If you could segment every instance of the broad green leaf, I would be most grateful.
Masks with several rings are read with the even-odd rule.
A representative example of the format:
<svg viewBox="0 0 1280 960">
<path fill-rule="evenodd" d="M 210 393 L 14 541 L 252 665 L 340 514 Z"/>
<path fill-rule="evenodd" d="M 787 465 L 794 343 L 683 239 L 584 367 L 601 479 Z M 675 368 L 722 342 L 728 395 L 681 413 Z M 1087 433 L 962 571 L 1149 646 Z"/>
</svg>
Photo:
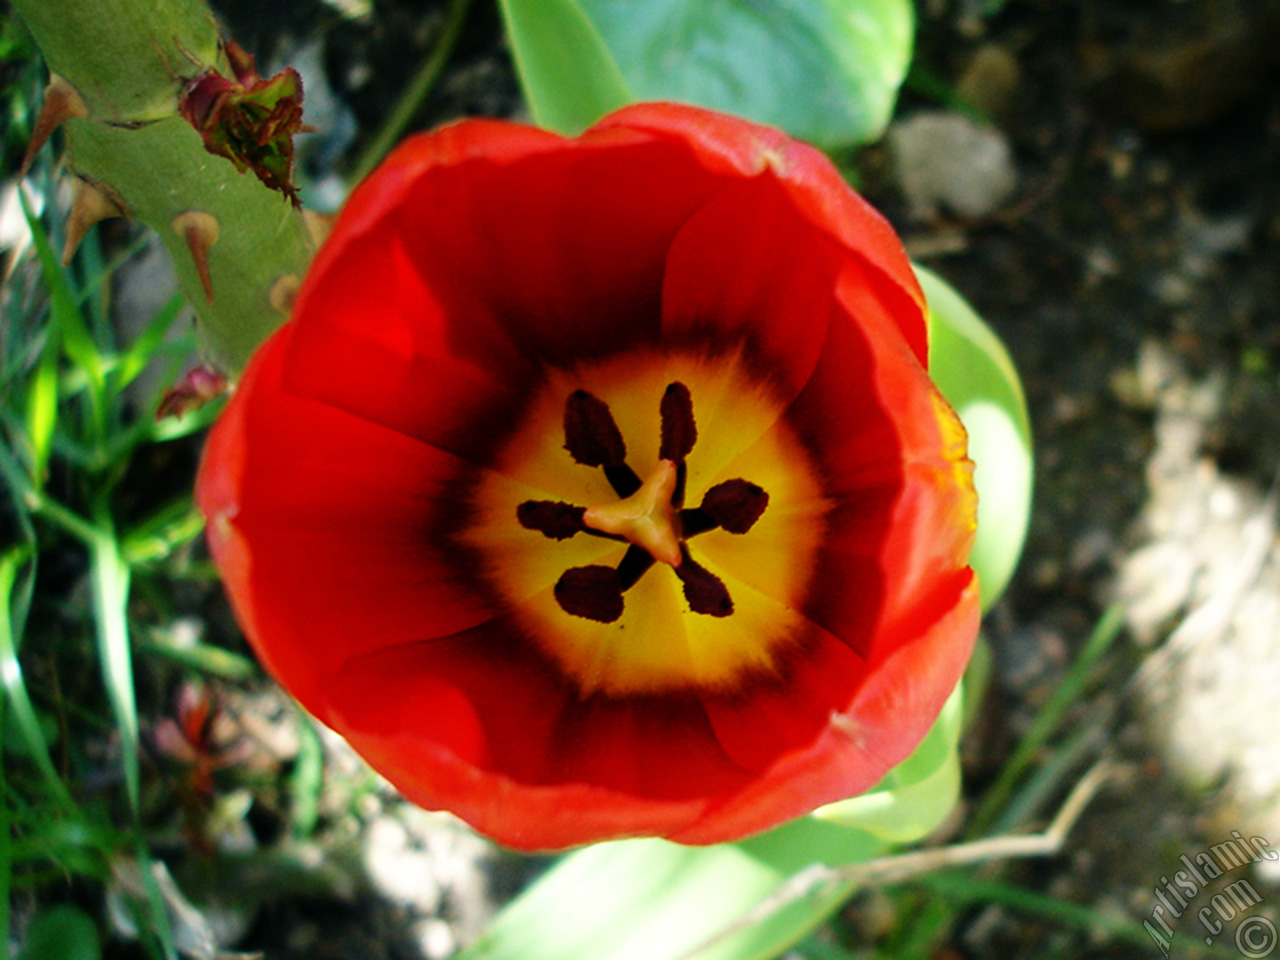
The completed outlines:
<svg viewBox="0 0 1280 960">
<path fill-rule="evenodd" d="M 958 753 L 958 741 L 963 719 L 962 683 L 953 691 L 937 721 L 912 755 L 888 773 L 877 787 L 860 796 L 828 805 L 815 812 L 816 817 L 865 830 L 889 844 L 905 844 L 921 839 L 938 826 L 956 804 L 960 791 L 960 767 Z"/>
<path fill-rule="evenodd" d="M 806 817 L 742 843 L 688 848 L 660 840 L 635 840 L 595 845 L 568 856 L 503 911 L 483 937 L 454 960 L 683 960 L 763 960 L 774 957 L 828 916 L 846 894 L 846 889 L 807 882 L 815 866 L 860 861 L 883 852 L 883 845 L 868 834 Z"/>
<path fill-rule="evenodd" d="M 16 960 L 99 960 L 101 953 L 100 939 L 96 926 L 91 918 L 77 907 L 66 904 L 47 909 L 35 917 L 28 928 L 25 942 Z"/>
<path fill-rule="evenodd" d="M 911 0 L 769 0 L 765 3 L 729 0 L 579 0 L 582 8 L 600 33 L 634 95 L 644 100 L 676 100 L 721 110 L 779 127 L 792 135 L 827 149 L 876 141 L 886 127 L 911 58 L 914 21 Z"/>
<path fill-rule="evenodd" d="M 634 99 L 609 51 L 576 0 L 499 0 L 520 81 L 536 124 L 567 135 L 576 135 L 604 115 L 623 106 Z"/>
<path fill-rule="evenodd" d="M 930 373 L 941 391 L 958 413 L 969 434 L 969 455 L 975 464 L 975 482 L 979 496 L 977 537 L 970 561 L 979 578 L 985 610 L 997 600 L 1011 579 L 1027 535 L 1033 483 L 1033 461 L 1030 425 L 1021 384 L 1014 366 L 1002 342 L 960 296 L 936 275 L 919 266 L 915 268 L 929 304 Z"/>
</svg>

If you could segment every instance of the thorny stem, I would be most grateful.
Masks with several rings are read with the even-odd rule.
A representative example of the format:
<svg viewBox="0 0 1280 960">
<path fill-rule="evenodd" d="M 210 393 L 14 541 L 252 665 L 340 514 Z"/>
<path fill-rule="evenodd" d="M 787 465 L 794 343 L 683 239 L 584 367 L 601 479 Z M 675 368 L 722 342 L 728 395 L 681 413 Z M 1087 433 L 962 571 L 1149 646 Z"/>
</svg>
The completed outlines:
<svg viewBox="0 0 1280 960">
<path fill-rule="evenodd" d="M 180 114 L 179 105 L 194 78 L 210 71 L 232 76 L 214 17 L 203 0 L 14 0 L 13 7 L 26 23 L 52 72 L 46 100 L 67 107 L 51 119 L 66 132 L 66 167 L 77 179 L 77 194 L 87 199 L 72 210 L 70 225 L 86 228 L 99 218 L 122 213 L 153 227 L 170 252 L 184 293 L 199 315 L 202 347 L 212 361 L 235 374 L 253 351 L 285 318 L 271 294 L 285 278 L 303 276 L 313 247 L 301 214 L 280 192 L 268 188 L 250 172 L 240 173 L 230 159 L 209 153 L 198 130 Z M 217 227 L 201 232 L 203 254 L 192 248 L 191 222 Z"/>
</svg>

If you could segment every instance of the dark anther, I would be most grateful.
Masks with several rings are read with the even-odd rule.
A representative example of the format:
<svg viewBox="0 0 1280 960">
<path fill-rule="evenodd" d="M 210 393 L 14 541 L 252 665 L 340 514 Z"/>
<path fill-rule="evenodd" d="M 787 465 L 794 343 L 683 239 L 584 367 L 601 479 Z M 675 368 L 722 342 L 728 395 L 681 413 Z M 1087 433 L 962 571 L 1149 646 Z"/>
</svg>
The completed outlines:
<svg viewBox="0 0 1280 960">
<path fill-rule="evenodd" d="M 691 395 L 687 386 L 679 382 L 673 382 L 666 389 L 660 403 L 661 429 L 660 458 L 677 462 L 683 461 L 689 454 L 697 440 L 697 427 L 694 419 Z"/>
<path fill-rule="evenodd" d="M 677 463 L 676 483 L 671 498 L 671 504 L 678 509 L 683 506 L 686 491 L 688 471 L 687 463 L 682 460 Z"/>
<path fill-rule="evenodd" d="M 602 469 L 606 478 L 619 498 L 624 499 L 635 493 L 642 485 L 642 481 L 630 466 L 624 463 L 619 465 L 606 466 Z"/>
<path fill-rule="evenodd" d="M 558 540 L 567 539 L 586 529 L 583 520 L 585 508 L 562 502 L 550 501 L 527 501 L 520 504 L 517 509 L 517 519 L 522 527 L 540 532 L 547 537 Z"/>
<path fill-rule="evenodd" d="M 675 570 L 683 585 L 683 591 L 691 610 L 696 613 L 718 617 L 730 616 L 734 610 L 733 602 L 724 584 L 714 575 L 692 560 L 687 547 L 682 547 L 683 562 Z"/>
<path fill-rule="evenodd" d="M 719 523 L 703 510 L 699 508 L 683 509 L 680 514 L 681 533 L 683 538 L 687 540 L 692 537 L 719 528 Z"/>
<path fill-rule="evenodd" d="M 618 571 L 613 568 L 599 565 L 569 568 L 559 579 L 554 588 L 554 596 L 563 610 L 570 614 L 603 623 L 610 623 L 620 619 L 624 608 L 621 581 Z"/>
<path fill-rule="evenodd" d="M 699 509 L 730 534 L 745 534 L 756 522 L 766 509 L 769 499 L 767 492 L 757 485 L 742 479 L 733 479 L 718 484 L 707 491 Z"/>
<path fill-rule="evenodd" d="M 570 394 L 566 401 L 564 417 L 565 448 L 577 463 L 595 467 L 621 466 L 625 463 L 626 445 L 607 404 L 587 391 L 580 389 Z"/>
<path fill-rule="evenodd" d="M 625 554 L 617 569 L 621 588 L 624 592 L 634 586 L 655 562 L 651 554 L 646 549 L 632 544 Z"/>
</svg>

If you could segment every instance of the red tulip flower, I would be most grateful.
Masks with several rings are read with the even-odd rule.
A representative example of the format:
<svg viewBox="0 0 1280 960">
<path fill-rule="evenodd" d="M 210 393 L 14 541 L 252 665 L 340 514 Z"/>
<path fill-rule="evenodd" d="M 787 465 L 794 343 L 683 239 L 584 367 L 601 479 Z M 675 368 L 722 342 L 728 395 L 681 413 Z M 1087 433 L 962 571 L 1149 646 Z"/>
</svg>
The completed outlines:
<svg viewBox="0 0 1280 960">
<path fill-rule="evenodd" d="M 975 499 L 963 428 L 928 377 L 924 300 L 897 237 L 818 152 L 773 130 L 700 109 L 654 103 L 621 110 L 574 139 L 514 124 L 471 119 L 407 141 L 351 196 L 301 290 L 291 319 L 259 350 L 209 441 L 197 488 L 213 553 L 247 634 L 272 674 L 414 802 L 455 813 L 507 846 L 540 850 L 641 834 L 701 845 L 743 837 L 870 788 L 921 741 L 962 673 L 978 628 L 978 593 L 967 559 L 975 529 Z"/>
</svg>

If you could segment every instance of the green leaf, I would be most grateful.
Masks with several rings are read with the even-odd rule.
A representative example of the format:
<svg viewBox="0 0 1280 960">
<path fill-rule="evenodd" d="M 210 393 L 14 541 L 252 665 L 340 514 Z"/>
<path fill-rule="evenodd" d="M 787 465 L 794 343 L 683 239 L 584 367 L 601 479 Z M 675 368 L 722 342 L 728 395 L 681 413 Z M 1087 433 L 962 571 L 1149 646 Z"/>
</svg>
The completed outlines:
<svg viewBox="0 0 1280 960">
<path fill-rule="evenodd" d="M 89 916 L 74 906 L 64 904 L 47 909 L 33 919 L 28 929 L 25 943 L 16 960 L 98 960 L 101 956 L 100 938 L 95 924 Z"/>
<path fill-rule="evenodd" d="M 604 115 L 634 100 L 606 45 L 575 0 L 499 0 L 521 83 L 534 120 L 541 126 L 568 135 L 576 135 Z"/>
<path fill-rule="evenodd" d="M 806 883 L 811 867 L 863 860 L 883 852 L 883 845 L 869 834 L 808 818 L 802 819 L 744 842 L 707 847 L 685 847 L 660 840 L 634 840 L 595 845 L 568 856 L 503 911 L 483 937 L 454 960 L 671 960 L 696 956 L 698 960 L 763 960 L 774 957 L 828 916 L 848 892 L 844 888 Z M 770 899 L 781 891 L 797 893 L 796 897 Z"/>
<path fill-rule="evenodd" d="M 731 0 L 580 0 L 581 6 L 603 38 L 631 90 L 641 99 L 682 101 L 728 112 L 779 127 L 792 135 L 827 149 L 878 140 L 886 127 L 911 58 L 914 20 L 911 0 L 772 0 L 762 3 Z"/>
<path fill-rule="evenodd" d="M 958 753 L 958 741 L 963 719 L 962 683 L 953 691 L 937 721 L 912 755 L 888 773 L 874 789 L 862 795 L 827 805 L 814 813 L 817 817 L 868 831 L 889 844 L 903 844 L 919 840 L 938 826 L 956 804 L 960 791 L 960 767 Z"/>
<path fill-rule="evenodd" d="M 979 498 L 977 539 L 970 558 L 981 585 L 984 609 L 991 608 L 1011 579 L 1027 535 L 1033 483 L 1033 460 L 1030 424 L 1020 380 L 1004 345 L 965 301 L 944 281 L 919 265 L 915 268 L 929 304 L 930 372 L 937 386 L 959 415 L 969 434 L 969 455 L 975 464 L 975 481 Z"/>
</svg>

